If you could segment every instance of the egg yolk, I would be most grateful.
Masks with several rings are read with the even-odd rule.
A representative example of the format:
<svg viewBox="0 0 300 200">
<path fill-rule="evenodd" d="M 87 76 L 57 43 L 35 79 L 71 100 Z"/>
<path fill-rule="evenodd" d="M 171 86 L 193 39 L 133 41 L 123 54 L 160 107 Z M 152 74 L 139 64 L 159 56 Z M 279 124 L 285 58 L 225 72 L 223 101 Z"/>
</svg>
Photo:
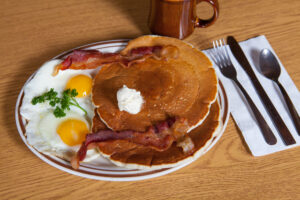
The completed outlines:
<svg viewBox="0 0 300 200">
<path fill-rule="evenodd" d="M 86 134 L 89 133 L 89 130 L 86 123 L 80 120 L 74 119 L 70 119 L 63 121 L 57 128 L 57 132 L 64 143 L 68 145 L 69 146 L 73 146 L 81 144 L 85 139 Z"/>
<path fill-rule="evenodd" d="M 92 85 L 92 80 L 89 76 L 83 75 L 78 75 L 76 76 L 75 76 L 70 79 L 69 80 L 66 85 L 66 89 L 76 89 L 78 93 L 79 94 L 75 97 L 83 97 L 89 95 L 91 93 Z"/>
</svg>

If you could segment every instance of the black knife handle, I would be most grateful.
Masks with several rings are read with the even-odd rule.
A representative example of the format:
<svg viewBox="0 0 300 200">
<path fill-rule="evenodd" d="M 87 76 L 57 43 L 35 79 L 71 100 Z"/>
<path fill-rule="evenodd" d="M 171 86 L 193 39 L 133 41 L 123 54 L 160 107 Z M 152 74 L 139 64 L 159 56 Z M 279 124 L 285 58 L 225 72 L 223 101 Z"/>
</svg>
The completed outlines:
<svg viewBox="0 0 300 200">
<path fill-rule="evenodd" d="M 235 38 L 231 36 L 227 36 L 227 43 L 228 43 L 231 50 L 237 60 L 248 75 L 254 86 L 255 87 L 258 94 L 270 116 L 280 135 L 283 141 L 286 145 L 291 145 L 296 143 L 295 139 L 293 137 L 285 124 L 277 111 L 266 93 L 256 76 L 252 68 L 242 50 Z"/>
<path fill-rule="evenodd" d="M 264 90 L 260 84 L 261 83 L 257 83 L 256 87 L 256 91 L 257 90 L 261 100 L 263 101 L 264 105 L 269 113 L 269 114 L 278 130 L 280 135 L 282 139 L 286 145 L 291 145 L 296 143 L 295 139 L 293 137 L 288 129 L 277 111 L 267 95 Z"/>
</svg>

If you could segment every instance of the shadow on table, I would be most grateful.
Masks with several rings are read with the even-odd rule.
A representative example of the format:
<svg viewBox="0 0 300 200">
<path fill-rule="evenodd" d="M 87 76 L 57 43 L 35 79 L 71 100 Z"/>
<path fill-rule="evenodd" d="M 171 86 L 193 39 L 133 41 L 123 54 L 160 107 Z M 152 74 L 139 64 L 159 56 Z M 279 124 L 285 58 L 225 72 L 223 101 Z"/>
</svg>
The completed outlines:
<svg viewBox="0 0 300 200">
<path fill-rule="evenodd" d="M 113 1 L 108 1 L 111 5 L 121 12 L 131 20 L 138 28 L 141 32 L 143 34 L 149 34 L 150 32 L 148 28 L 147 23 L 149 13 L 150 5 L 150 0 L 111 0 Z"/>
</svg>

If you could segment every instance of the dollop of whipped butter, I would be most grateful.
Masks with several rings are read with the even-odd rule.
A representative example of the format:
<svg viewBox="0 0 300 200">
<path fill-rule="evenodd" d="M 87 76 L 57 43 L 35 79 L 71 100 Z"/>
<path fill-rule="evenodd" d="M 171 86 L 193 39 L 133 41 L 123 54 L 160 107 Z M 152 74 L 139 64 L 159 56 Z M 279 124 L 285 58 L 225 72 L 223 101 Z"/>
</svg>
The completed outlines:
<svg viewBox="0 0 300 200">
<path fill-rule="evenodd" d="M 124 86 L 117 91 L 117 96 L 118 106 L 120 111 L 125 111 L 131 114 L 135 114 L 139 113 L 142 107 L 143 101 L 144 103 L 143 97 L 142 97 L 140 92 L 134 89 L 131 89 L 126 86 L 126 85 L 122 85 Z"/>
</svg>

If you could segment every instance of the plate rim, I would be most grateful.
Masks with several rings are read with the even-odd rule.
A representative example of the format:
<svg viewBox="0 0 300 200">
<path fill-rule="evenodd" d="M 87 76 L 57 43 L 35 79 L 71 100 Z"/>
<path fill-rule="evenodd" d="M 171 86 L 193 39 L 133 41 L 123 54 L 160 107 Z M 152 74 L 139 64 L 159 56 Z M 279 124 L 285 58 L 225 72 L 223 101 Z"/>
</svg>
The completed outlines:
<svg viewBox="0 0 300 200">
<path fill-rule="evenodd" d="M 38 151 L 33 147 L 28 144 L 26 139 L 25 134 L 20 124 L 23 123 L 24 126 L 24 120 L 20 114 L 21 101 L 23 97 L 25 85 L 30 81 L 38 69 L 26 80 L 18 96 L 15 108 L 15 119 L 18 132 L 26 146 L 38 157 L 45 162 L 53 167 L 68 173 L 78 176 L 82 177 L 96 180 L 109 181 L 135 181 L 148 179 L 157 177 L 168 174 L 175 171 L 180 169 L 190 164 L 204 155 L 216 144 L 223 134 L 228 122 L 229 116 L 229 103 L 225 88 L 219 78 L 218 81 L 218 90 L 217 99 L 221 98 L 222 102 L 224 101 L 224 105 L 221 105 L 220 106 L 220 111 L 223 111 L 225 113 L 221 116 L 222 124 L 218 134 L 208 146 L 205 150 L 201 156 L 196 159 L 192 159 L 184 163 L 177 166 L 166 168 L 161 169 L 137 170 L 132 170 L 135 171 L 145 172 L 141 175 L 137 176 L 130 176 L 130 175 L 122 177 L 115 177 L 111 175 L 96 175 L 90 174 L 84 171 L 75 170 L 70 167 L 65 167 L 54 162 L 51 157 Z M 103 47 L 108 44 L 120 44 L 114 47 L 121 47 L 123 43 L 125 47 L 130 39 L 117 39 L 113 40 L 108 40 L 91 43 L 76 47 L 61 53 L 51 59 L 50 60 L 63 58 L 74 50 L 94 48 L 98 46 L 104 46 Z M 222 110 L 222 106 L 226 109 Z M 220 114 L 222 115 L 222 112 Z"/>
</svg>

